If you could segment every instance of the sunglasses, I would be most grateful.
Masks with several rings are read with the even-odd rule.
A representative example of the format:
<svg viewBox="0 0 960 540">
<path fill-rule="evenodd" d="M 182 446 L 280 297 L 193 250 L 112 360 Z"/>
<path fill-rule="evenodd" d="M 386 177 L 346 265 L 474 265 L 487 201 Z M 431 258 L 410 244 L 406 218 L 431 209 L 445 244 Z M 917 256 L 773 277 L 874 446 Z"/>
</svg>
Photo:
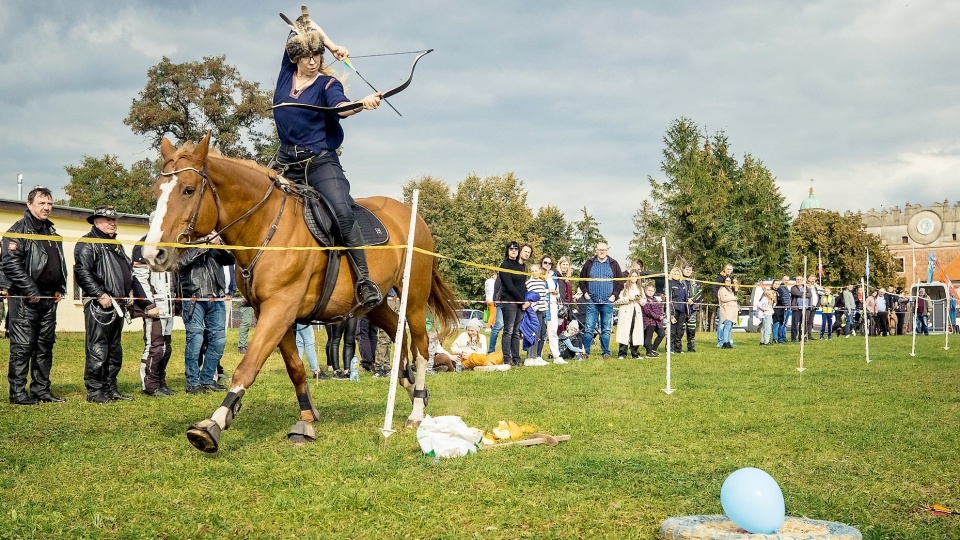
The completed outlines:
<svg viewBox="0 0 960 540">
<path fill-rule="evenodd" d="M 546 265 L 551 265 L 553 264 L 552 261 L 545 261 L 547 260 L 543 261 L 540 263 Z"/>
</svg>

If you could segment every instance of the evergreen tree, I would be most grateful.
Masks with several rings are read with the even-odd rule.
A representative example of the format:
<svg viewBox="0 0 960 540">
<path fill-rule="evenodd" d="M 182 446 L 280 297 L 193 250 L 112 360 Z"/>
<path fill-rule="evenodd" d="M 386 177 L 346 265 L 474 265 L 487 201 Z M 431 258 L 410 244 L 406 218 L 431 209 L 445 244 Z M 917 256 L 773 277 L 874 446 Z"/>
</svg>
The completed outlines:
<svg viewBox="0 0 960 540">
<path fill-rule="evenodd" d="M 606 242 L 606 240 L 599 231 L 599 224 L 594 217 L 590 215 L 586 207 L 582 207 L 582 219 L 573 223 L 573 232 L 572 236 L 573 240 L 570 250 L 571 256 L 571 266 L 576 272 L 582 266 L 584 262 L 595 254 L 596 245 L 600 242 Z"/>
<path fill-rule="evenodd" d="M 633 216 L 634 232 L 628 247 L 629 251 L 628 256 L 631 262 L 640 262 L 645 269 L 652 270 L 662 268 L 662 238 L 664 234 L 662 217 L 657 211 L 649 199 L 643 199 L 640 207 Z"/>
<path fill-rule="evenodd" d="M 652 223 L 662 223 L 662 232 L 667 238 L 672 260 L 683 259 L 695 264 L 701 277 L 718 271 L 727 263 L 732 263 L 742 283 L 773 275 L 790 261 L 790 251 L 787 246 L 790 224 L 786 206 L 772 175 L 760 162 L 747 153 L 741 165 L 731 153 L 729 140 L 722 132 L 709 136 L 688 118 L 680 118 L 671 124 L 664 139 L 665 146 L 661 168 L 665 176 L 663 181 L 649 179 L 652 188 L 651 197 L 661 212 Z"/>
<path fill-rule="evenodd" d="M 559 208 L 553 205 L 547 205 L 539 209 L 531 224 L 526 236 L 528 238 L 539 235 L 544 239 L 538 250 L 541 256 L 537 257 L 538 262 L 545 255 L 558 259 L 564 256 L 569 256 L 572 242 L 573 227 L 567 222 L 563 213 Z"/>
</svg>

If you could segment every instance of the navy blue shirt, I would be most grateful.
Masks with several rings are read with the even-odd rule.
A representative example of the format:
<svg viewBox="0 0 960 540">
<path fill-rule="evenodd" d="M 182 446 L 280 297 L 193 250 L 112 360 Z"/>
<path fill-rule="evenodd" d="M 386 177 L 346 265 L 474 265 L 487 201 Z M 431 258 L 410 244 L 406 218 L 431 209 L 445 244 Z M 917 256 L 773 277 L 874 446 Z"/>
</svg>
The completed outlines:
<svg viewBox="0 0 960 540">
<path fill-rule="evenodd" d="M 318 154 L 338 149 L 343 143 L 344 137 L 339 115 L 293 107 L 281 107 L 273 110 L 279 137 L 281 144 L 303 146 Z M 273 104 L 288 103 L 302 103 L 326 107 L 332 107 L 351 101 L 345 96 L 342 84 L 335 78 L 321 73 L 315 82 L 295 96 L 294 89 L 294 78 L 297 68 L 285 51 L 274 95 Z"/>
</svg>

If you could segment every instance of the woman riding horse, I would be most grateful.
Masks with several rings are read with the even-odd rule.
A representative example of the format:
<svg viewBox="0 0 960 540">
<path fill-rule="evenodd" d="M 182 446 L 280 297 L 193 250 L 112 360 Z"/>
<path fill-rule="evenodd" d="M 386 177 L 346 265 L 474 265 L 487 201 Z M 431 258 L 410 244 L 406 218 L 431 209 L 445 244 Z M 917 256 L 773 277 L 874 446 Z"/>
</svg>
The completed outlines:
<svg viewBox="0 0 960 540">
<path fill-rule="evenodd" d="M 346 247 L 356 248 L 365 244 L 359 226 L 355 220 L 349 182 L 345 176 L 339 160 L 338 151 L 345 138 L 339 119 L 356 114 L 365 109 L 377 109 L 381 99 L 378 93 L 361 99 L 362 106 L 338 113 L 319 111 L 296 107 L 274 107 L 274 116 L 281 145 L 276 157 L 280 172 L 289 180 L 307 183 L 321 195 L 336 219 L 342 240 Z M 351 103 L 344 93 L 343 85 L 335 78 L 332 70 L 324 64 L 323 50 L 327 47 L 338 60 L 345 60 L 349 54 L 347 49 L 334 43 L 319 26 L 305 13 L 293 27 L 286 44 L 273 101 L 274 106 L 289 103 L 306 104 L 324 107 L 337 107 Z M 350 249 L 348 253 L 356 274 L 356 296 L 363 309 L 369 309 L 383 301 L 377 285 L 370 278 L 364 249 Z"/>
</svg>

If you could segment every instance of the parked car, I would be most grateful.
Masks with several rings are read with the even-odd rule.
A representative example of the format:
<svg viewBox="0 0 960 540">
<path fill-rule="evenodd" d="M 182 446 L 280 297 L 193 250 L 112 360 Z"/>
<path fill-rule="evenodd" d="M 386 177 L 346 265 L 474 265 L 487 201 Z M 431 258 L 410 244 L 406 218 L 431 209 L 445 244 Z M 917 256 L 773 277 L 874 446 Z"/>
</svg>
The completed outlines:
<svg viewBox="0 0 960 540">
<path fill-rule="evenodd" d="M 483 311 L 475 309 L 462 309 L 457 311 L 460 329 L 465 329 L 468 322 L 473 319 L 476 319 L 483 323 Z"/>
</svg>

